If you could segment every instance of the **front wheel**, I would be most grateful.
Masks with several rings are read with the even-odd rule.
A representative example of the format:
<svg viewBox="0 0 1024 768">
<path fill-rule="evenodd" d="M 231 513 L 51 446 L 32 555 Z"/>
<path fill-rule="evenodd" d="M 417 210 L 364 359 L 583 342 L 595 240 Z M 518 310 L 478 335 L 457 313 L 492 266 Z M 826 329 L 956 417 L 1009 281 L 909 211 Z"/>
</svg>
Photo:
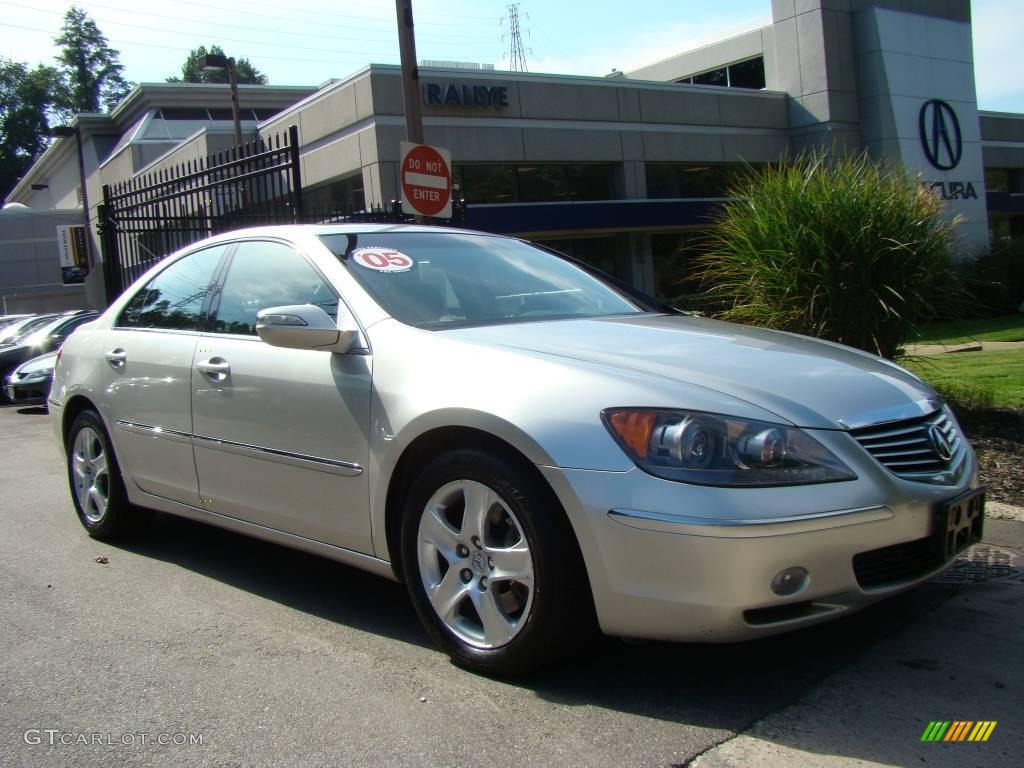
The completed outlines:
<svg viewBox="0 0 1024 768">
<path fill-rule="evenodd" d="M 427 465 L 413 484 L 406 505 L 402 533 L 402 551 L 405 580 L 415 608 L 431 637 L 457 664 L 479 671 L 503 675 L 521 674 L 553 661 L 591 634 L 593 612 L 582 561 L 572 530 L 554 494 L 540 479 L 513 462 L 476 450 L 461 450 L 442 455 Z"/>
</svg>

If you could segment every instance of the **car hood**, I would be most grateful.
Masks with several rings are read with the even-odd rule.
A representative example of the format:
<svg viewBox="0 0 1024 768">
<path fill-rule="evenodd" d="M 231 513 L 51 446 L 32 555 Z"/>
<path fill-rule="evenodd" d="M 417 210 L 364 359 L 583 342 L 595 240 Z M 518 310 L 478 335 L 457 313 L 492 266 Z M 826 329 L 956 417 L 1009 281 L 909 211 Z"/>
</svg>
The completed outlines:
<svg viewBox="0 0 1024 768">
<path fill-rule="evenodd" d="M 710 389 L 745 401 L 772 412 L 795 425 L 810 428 L 845 429 L 926 414 L 938 408 L 941 402 L 933 390 L 913 375 L 883 359 L 837 344 L 792 334 L 692 317 L 693 316 L 643 315 L 515 323 L 444 331 L 444 335 L 470 342 L 595 363 Z M 650 402 L 608 403 L 612 406 L 650 406 Z M 681 396 L 678 407 L 686 407 L 685 397 Z"/>
</svg>

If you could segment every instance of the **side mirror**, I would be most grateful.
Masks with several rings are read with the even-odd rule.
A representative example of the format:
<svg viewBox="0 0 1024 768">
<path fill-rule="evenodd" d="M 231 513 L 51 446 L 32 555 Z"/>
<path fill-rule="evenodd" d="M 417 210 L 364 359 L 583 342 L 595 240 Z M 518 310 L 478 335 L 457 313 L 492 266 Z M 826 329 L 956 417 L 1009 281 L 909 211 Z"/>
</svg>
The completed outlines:
<svg viewBox="0 0 1024 768">
<path fill-rule="evenodd" d="M 275 307 L 264 309 L 257 313 L 256 331 L 263 342 L 276 347 L 344 353 L 348 352 L 358 337 L 358 330 L 342 330 L 322 308 L 310 304 Z"/>
</svg>

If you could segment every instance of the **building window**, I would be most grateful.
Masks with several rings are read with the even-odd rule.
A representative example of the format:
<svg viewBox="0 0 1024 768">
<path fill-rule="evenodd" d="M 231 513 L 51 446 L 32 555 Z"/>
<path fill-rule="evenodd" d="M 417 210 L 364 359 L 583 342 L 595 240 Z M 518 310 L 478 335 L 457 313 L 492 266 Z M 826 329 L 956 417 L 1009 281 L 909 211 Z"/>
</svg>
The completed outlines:
<svg viewBox="0 0 1024 768">
<path fill-rule="evenodd" d="M 358 211 L 364 210 L 366 206 L 362 172 L 356 174 L 313 189 L 307 189 L 303 191 L 304 208 L 328 216 L 332 214 L 346 214 Z"/>
<path fill-rule="evenodd" d="M 614 166 L 610 164 L 545 164 L 515 165 L 468 164 L 456 166 L 454 182 L 457 186 L 459 195 L 469 204 L 526 202 L 555 202 L 615 199 Z"/>
<path fill-rule="evenodd" d="M 1014 193 L 1024 193 L 1024 169 L 1018 168 L 990 168 L 985 168 L 985 186 L 987 191 Z"/>
<path fill-rule="evenodd" d="M 763 56 L 730 65 L 728 68 L 729 87 L 736 88 L 763 89 L 766 87 L 764 63 Z"/>
<path fill-rule="evenodd" d="M 718 86 L 725 87 L 729 87 L 728 72 L 728 67 L 724 67 L 696 75 L 690 78 L 690 82 L 694 84 Z"/>
<path fill-rule="evenodd" d="M 724 87 L 756 89 L 764 89 L 766 85 L 764 63 L 764 57 L 760 56 L 683 78 L 675 82 L 690 84 L 708 85 Z"/>
<path fill-rule="evenodd" d="M 599 237 L 554 239 L 550 240 L 535 240 L 538 244 L 548 247 L 586 263 L 609 274 L 625 278 L 625 275 L 620 274 L 617 239 L 613 236 L 601 236 Z"/>
<path fill-rule="evenodd" d="M 739 163 L 706 165 L 670 163 L 648 163 L 646 167 L 647 197 L 651 199 L 686 198 L 718 198 L 727 196 L 728 188 L 754 166 Z"/>
<path fill-rule="evenodd" d="M 694 310 L 698 308 L 694 298 L 699 292 L 699 282 L 694 275 L 693 260 L 706 234 L 699 231 L 688 231 L 672 233 L 656 234 L 651 235 L 651 247 L 654 282 L 654 294 L 660 300 L 672 306 L 685 310 Z"/>
</svg>

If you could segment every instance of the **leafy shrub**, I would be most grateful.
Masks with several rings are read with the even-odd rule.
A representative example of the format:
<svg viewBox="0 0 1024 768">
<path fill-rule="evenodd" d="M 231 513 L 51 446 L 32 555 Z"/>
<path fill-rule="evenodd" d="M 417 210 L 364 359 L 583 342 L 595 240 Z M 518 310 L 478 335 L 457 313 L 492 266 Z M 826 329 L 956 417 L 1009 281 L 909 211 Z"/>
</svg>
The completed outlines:
<svg viewBox="0 0 1024 768">
<path fill-rule="evenodd" d="M 750 170 L 748 177 L 730 190 L 731 201 L 722 206 L 711 231 L 706 250 L 697 259 L 708 311 L 724 319 L 820 337 L 893 358 L 918 325 L 960 304 L 963 293 L 957 273 L 951 266 L 952 225 L 940 216 L 940 200 L 900 170 L 862 156 L 831 157 L 817 152 L 799 156 L 794 162 Z"/>
</svg>

